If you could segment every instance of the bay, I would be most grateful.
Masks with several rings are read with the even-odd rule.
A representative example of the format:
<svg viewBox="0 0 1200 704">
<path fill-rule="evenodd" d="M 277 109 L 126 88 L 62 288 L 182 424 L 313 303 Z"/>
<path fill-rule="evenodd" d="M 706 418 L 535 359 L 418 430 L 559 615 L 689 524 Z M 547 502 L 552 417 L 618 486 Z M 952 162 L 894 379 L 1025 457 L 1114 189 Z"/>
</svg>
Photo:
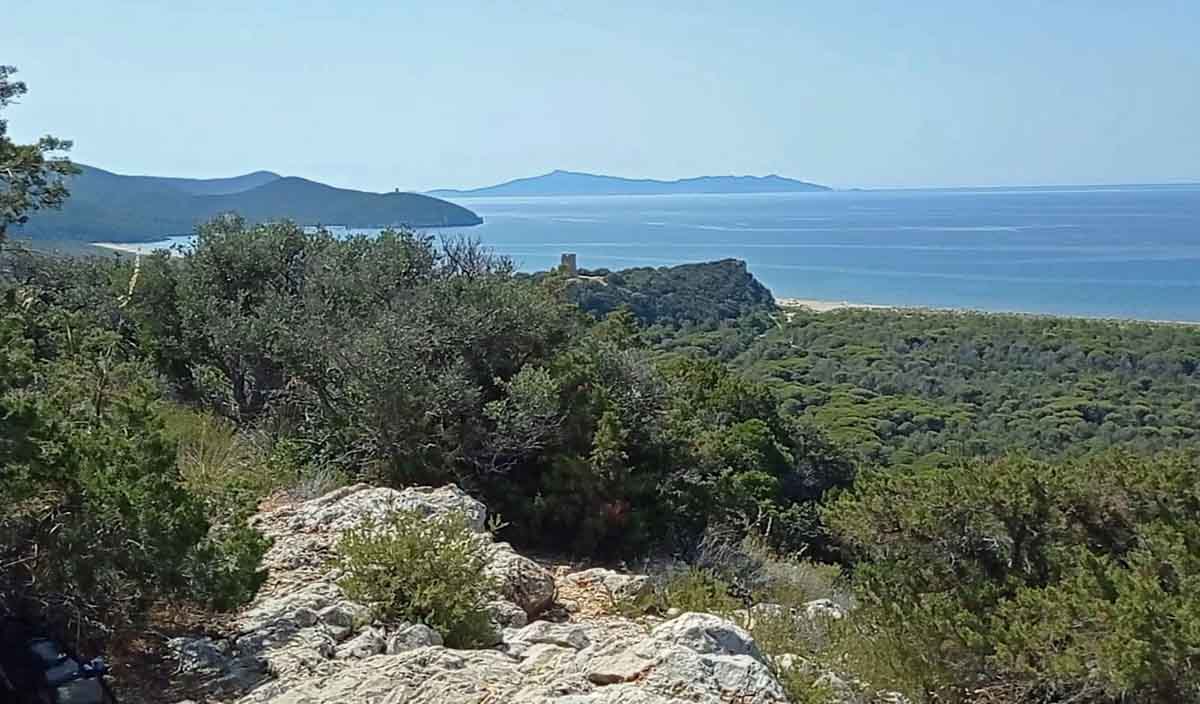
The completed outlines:
<svg viewBox="0 0 1200 704">
<path fill-rule="evenodd" d="M 845 191 L 781 194 L 471 198 L 458 201 L 483 216 L 484 225 L 457 230 L 512 258 L 524 270 L 544 270 L 556 265 L 562 252 L 576 252 L 581 269 L 670 265 L 727 258 L 742 259 L 775 296 L 877 304 L 1161 320 L 1200 321 L 1200 185 Z"/>
</svg>

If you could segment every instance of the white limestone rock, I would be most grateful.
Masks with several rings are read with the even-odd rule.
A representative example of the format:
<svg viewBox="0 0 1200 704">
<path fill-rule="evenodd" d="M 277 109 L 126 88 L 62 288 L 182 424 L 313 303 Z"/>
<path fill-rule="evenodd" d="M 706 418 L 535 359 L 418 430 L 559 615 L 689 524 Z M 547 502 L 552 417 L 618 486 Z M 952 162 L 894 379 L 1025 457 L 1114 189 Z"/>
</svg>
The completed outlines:
<svg viewBox="0 0 1200 704">
<path fill-rule="evenodd" d="M 566 575 L 567 579 L 579 586 L 600 586 L 614 599 L 619 601 L 634 600 L 640 597 L 647 596 L 653 591 L 653 586 L 648 576 L 642 575 L 623 574 L 610 569 L 602 568 L 594 568 Z"/>
<path fill-rule="evenodd" d="M 550 572 L 532 560 L 515 552 L 508 543 L 496 543 L 490 547 L 490 561 L 485 573 L 498 581 L 501 595 L 507 600 L 522 608 L 530 619 L 542 614 L 553 602 L 556 594 L 554 578 Z"/>
</svg>

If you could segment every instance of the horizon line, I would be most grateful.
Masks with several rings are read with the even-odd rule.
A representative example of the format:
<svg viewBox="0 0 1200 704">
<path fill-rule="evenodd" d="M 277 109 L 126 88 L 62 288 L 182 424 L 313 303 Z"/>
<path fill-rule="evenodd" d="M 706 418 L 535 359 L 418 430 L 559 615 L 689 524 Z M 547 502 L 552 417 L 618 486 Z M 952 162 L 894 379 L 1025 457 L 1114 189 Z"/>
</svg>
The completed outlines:
<svg viewBox="0 0 1200 704">
<path fill-rule="evenodd" d="M 906 185 L 884 184 L 849 185 L 785 176 L 776 171 L 766 174 L 716 174 L 712 173 L 672 178 L 663 178 L 648 176 L 620 176 L 599 172 L 559 168 L 529 176 L 520 176 L 480 186 L 468 187 L 439 187 L 420 189 L 398 187 L 401 193 L 427 194 L 436 191 L 473 191 L 507 184 L 513 181 L 536 178 L 558 173 L 580 174 L 630 180 L 671 182 L 699 178 L 732 178 L 747 177 L 760 178 L 775 177 L 815 184 L 829 188 L 836 192 L 859 191 L 986 190 L 1011 188 L 1102 188 L 1171 186 L 1200 186 L 1200 176 L 1140 181 L 1048 182 L 939 184 Z M 346 190 L 361 190 L 352 187 L 335 185 L 310 176 L 289 175 L 271 168 L 257 168 L 231 175 L 217 176 L 193 176 L 173 174 L 151 174 L 144 171 L 130 172 L 116 171 L 87 162 L 72 160 L 72 163 L 102 170 L 121 176 L 159 178 L 175 178 L 199 180 L 221 180 L 266 173 L 282 178 L 300 178 Z M 397 186 L 383 190 L 361 191 L 369 193 L 384 194 L 396 192 Z"/>
</svg>

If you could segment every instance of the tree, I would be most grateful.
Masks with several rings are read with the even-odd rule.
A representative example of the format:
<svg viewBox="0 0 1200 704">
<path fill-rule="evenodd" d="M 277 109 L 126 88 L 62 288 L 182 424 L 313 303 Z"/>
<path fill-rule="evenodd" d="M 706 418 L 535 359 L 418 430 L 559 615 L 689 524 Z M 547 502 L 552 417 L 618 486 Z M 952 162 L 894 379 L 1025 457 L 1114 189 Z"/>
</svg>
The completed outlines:
<svg viewBox="0 0 1200 704">
<path fill-rule="evenodd" d="M 175 597 L 205 601 L 221 608 L 233 607 L 252 596 L 264 576 L 257 568 L 267 544 L 247 525 L 214 525 L 202 497 L 182 483 L 176 443 L 166 431 L 161 394 L 148 363 L 132 356 L 118 335 L 91 322 L 84 315 L 44 304 L 26 290 L 0 290 L 4 306 L 0 321 L 0 507 L 0 615 L 16 615 L 39 623 L 71 641 L 101 639 L 139 619 L 154 600 Z"/>
<path fill-rule="evenodd" d="M 72 142 L 49 136 L 43 137 L 33 144 L 22 145 L 14 143 L 7 135 L 7 121 L 0 117 L 0 209 L 0 244 L 5 238 L 8 226 L 26 223 L 30 211 L 46 208 L 59 208 L 69 195 L 64 177 L 77 173 L 78 169 L 66 158 L 51 156 L 56 152 L 64 152 L 70 149 Z M 9 80 L 16 71 L 14 67 L 0 65 L 0 112 L 27 92 L 24 82 Z"/>
<path fill-rule="evenodd" d="M 868 472 L 827 510 L 827 520 L 853 558 L 857 605 L 851 625 L 856 659 L 872 669 L 871 684 L 898 688 L 934 701 L 1088 702 L 1093 704 L 1125 702 L 1180 703 L 1200 701 L 1200 674 L 1194 661 L 1200 648 L 1200 465 L 1194 455 L 1170 454 L 1148 457 L 1112 452 L 1057 465 L 1016 457 L 953 468 Z"/>
</svg>

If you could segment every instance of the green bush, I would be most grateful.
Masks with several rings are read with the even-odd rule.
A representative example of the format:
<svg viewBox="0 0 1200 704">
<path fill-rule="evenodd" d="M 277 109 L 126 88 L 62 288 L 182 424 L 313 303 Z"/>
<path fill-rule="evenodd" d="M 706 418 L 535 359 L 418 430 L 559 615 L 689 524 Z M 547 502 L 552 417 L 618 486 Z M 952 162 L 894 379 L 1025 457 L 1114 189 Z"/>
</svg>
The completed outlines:
<svg viewBox="0 0 1200 704">
<path fill-rule="evenodd" d="M 735 611 L 744 607 L 743 603 L 731 595 L 731 585 L 709 570 L 693 567 L 689 567 L 673 575 L 659 588 L 666 607 L 678 609 L 682 612 L 702 612 L 731 617 Z"/>
<path fill-rule="evenodd" d="M 190 490 L 180 477 L 176 445 L 163 425 L 159 390 L 147 364 L 127 358 L 114 334 L 80 325 L 79 319 L 62 311 L 42 310 L 34 297 L 25 306 L 0 318 L 0 416 L 5 419 L 0 436 L 0 567 L 0 610 L 16 611 L 70 634 L 73 640 L 99 638 L 137 619 L 151 601 L 174 598 L 202 599 L 218 606 L 233 606 L 250 597 L 261 581 L 257 566 L 266 544 L 240 521 L 214 528 L 204 498 Z"/>
<path fill-rule="evenodd" d="M 484 606 L 495 594 L 498 585 L 484 573 L 488 558 L 486 536 L 473 532 L 461 514 L 453 513 L 430 519 L 412 511 L 396 511 L 380 522 L 368 521 L 345 533 L 337 545 L 337 566 L 345 572 L 340 584 L 350 598 L 368 605 L 382 618 L 421 622 L 437 630 L 450 647 L 472 647 L 493 645 L 495 637 Z"/>
<path fill-rule="evenodd" d="M 959 468 L 870 475 L 831 508 L 828 518 L 860 561 L 854 578 L 859 605 L 848 624 L 848 643 L 873 682 L 942 701 L 966 701 L 972 690 L 1018 692 L 1026 699 L 1165 702 L 1200 702 L 1200 671 L 1194 660 L 1200 649 L 1200 467 L 1194 458 L 1174 455 L 1145 459 L 1119 453 L 1059 465 L 1017 458 Z"/>
</svg>

